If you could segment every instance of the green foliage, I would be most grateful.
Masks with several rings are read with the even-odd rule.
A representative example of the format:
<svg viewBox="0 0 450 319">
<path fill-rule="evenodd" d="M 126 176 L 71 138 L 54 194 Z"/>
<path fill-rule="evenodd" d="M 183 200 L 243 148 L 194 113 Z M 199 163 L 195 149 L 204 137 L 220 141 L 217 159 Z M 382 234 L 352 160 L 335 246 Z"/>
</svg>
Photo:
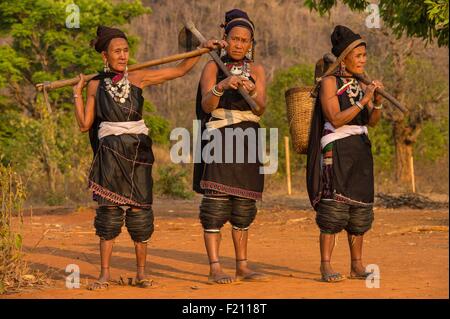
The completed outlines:
<svg viewBox="0 0 450 319">
<path fill-rule="evenodd" d="M 170 164 L 158 168 L 157 172 L 159 177 L 155 185 L 155 190 L 158 194 L 165 195 L 176 198 L 189 199 L 193 197 L 194 193 L 187 190 L 191 188 L 188 181 L 188 177 L 190 176 L 189 171 L 185 169 L 179 165 Z"/>
<path fill-rule="evenodd" d="M 4 165 L 11 164 L 15 166 L 17 170 L 22 170 L 26 167 L 28 162 L 33 160 L 34 154 L 38 153 L 40 141 L 39 136 L 40 136 L 41 126 L 39 122 L 31 119 L 13 110 L 8 110 L 0 113 L 0 162 Z"/>
<path fill-rule="evenodd" d="M 320 15 L 323 15 L 330 12 L 329 11 L 333 8 L 332 7 L 337 5 L 337 0 L 305 0 L 305 5 L 311 9 L 311 10 L 315 10 L 319 12 Z M 346 5 L 352 10 L 361 11 L 365 9 L 370 2 L 365 0 L 343 0 L 342 2 Z"/>
<path fill-rule="evenodd" d="M 394 140 L 392 134 L 392 128 L 390 122 L 382 118 L 379 123 L 374 127 L 369 127 L 369 135 L 372 145 L 372 152 L 374 160 L 374 168 L 377 173 L 386 172 L 391 171 L 395 153 Z"/>
<path fill-rule="evenodd" d="M 285 92 L 290 88 L 300 86 L 309 86 L 313 85 L 314 79 L 314 66 L 312 65 L 299 64 L 284 70 L 281 70 L 276 73 L 273 80 L 270 84 L 267 91 L 267 108 L 262 120 L 262 125 L 266 127 L 279 127 L 279 136 L 283 136 L 289 134 L 289 129 L 287 123 Z"/>
<path fill-rule="evenodd" d="M 407 119 L 424 125 L 415 147 L 415 153 L 419 160 L 433 161 L 447 154 L 448 144 L 448 99 L 434 103 L 437 96 L 444 94 L 448 96 L 448 83 L 443 77 L 436 75 L 430 61 L 410 57 L 406 62 L 406 88 L 409 93 L 405 102 L 412 108 L 411 117 Z M 287 124 L 286 107 L 284 94 L 287 89 L 298 86 L 308 86 L 313 84 L 314 73 L 313 66 L 303 65 L 298 65 L 291 68 L 277 72 L 268 88 L 268 106 L 262 122 L 264 127 L 279 127 L 279 173 L 284 173 L 285 167 L 284 163 L 285 159 L 283 136 L 289 136 L 289 129 Z M 388 172 L 392 170 L 395 159 L 395 150 L 391 122 L 387 119 L 383 118 L 375 128 L 369 128 L 369 132 L 375 164 L 376 173 Z M 390 83 L 390 79 L 394 78 L 392 73 L 395 68 L 389 65 L 393 62 L 389 57 L 384 62 L 386 66 L 382 71 L 386 86 L 391 87 L 395 83 Z M 291 165 L 295 171 L 305 165 L 305 157 L 293 153 Z M 381 65 L 374 55 L 370 63 L 374 65 Z M 368 72 L 372 74 L 374 70 Z"/>
<path fill-rule="evenodd" d="M 439 46 L 449 46 L 449 4 L 448 0 L 385 0 L 379 0 L 380 15 L 383 20 L 394 32 L 397 36 L 401 36 L 404 32 L 408 36 L 413 36 L 428 40 L 436 39 Z M 337 5 L 337 0 L 306 0 L 305 3 L 311 10 L 316 10 L 322 15 L 330 12 L 333 6 Z M 361 11 L 365 9 L 370 2 L 365 0 L 343 0 L 342 2 L 352 10 Z"/>
<path fill-rule="evenodd" d="M 122 25 L 129 22 L 134 17 L 150 12 L 149 8 L 144 8 L 139 1 L 114 4 L 108 1 L 100 0 L 83 0 L 77 1 L 80 11 L 80 28 L 65 28 L 67 15 L 65 7 L 73 1 L 29 0 L 21 1 L 19 6 L 16 1 L 5 0 L 0 3 L 0 32 L 12 37 L 12 46 L 0 46 L 0 88 L 10 83 L 21 85 L 35 84 L 39 82 L 72 77 L 81 72 L 88 73 L 93 73 L 102 68 L 102 61 L 98 53 L 90 47 L 90 41 L 95 37 L 96 27 L 101 24 L 111 26 Z M 63 108 L 71 103 L 71 92 L 70 88 L 63 90 L 50 91 L 50 98 L 57 105 Z M 129 36 L 132 53 L 136 46 L 136 37 Z"/>
<path fill-rule="evenodd" d="M 430 61 L 415 57 L 411 57 L 405 60 L 405 80 L 404 89 L 406 93 L 404 103 L 411 110 L 405 119 L 411 130 L 420 125 L 421 131 L 414 145 L 414 157 L 419 161 L 432 162 L 447 155 L 448 151 L 448 80 L 436 72 Z M 389 119 L 385 116 L 375 128 L 369 128 L 370 135 L 375 163 L 375 169 L 379 172 L 385 172 L 392 170 L 395 157 L 394 138 Z M 383 81 L 386 87 L 395 87 L 395 69 L 391 56 L 384 60 L 385 67 L 375 72 L 369 71 L 369 74 L 382 72 Z M 382 65 L 378 58 L 373 55 L 370 65 Z M 391 107 L 386 101 L 387 109 L 383 112 L 388 112 Z"/>
<path fill-rule="evenodd" d="M 435 32 L 437 40 L 439 45 L 448 45 L 449 39 L 448 40 L 449 34 L 449 4 L 448 0 L 439 0 L 435 1 L 431 0 L 425 0 L 425 2 L 428 6 L 428 19 L 434 23 L 435 27 Z"/>
<path fill-rule="evenodd" d="M 102 58 L 90 45 L 90 41 L 96 36 L 97 25 L 120 26 L 130 23 L 132 18 L 151 12 L 150 8 L 144 7 L 140 1 L 76 0 L 80 15 L 80 28 L 66 28 L 66 20 L 73 11 L 66 11 L 67 6 L 74 3 L 69 0 L 25 0 L 21 1 L 3 0 L 0 3 L 0 33 L 9 38 L 9 44 L 0 46 L 0 89 L 7 93 L 0 100 L 0 163 L 7 164 L 12 163 L 23 175 L 32 178 L 29 187 L 36 190 L 49 205 L 59 204 L 67 198 L 68 187 L 72 186 L 76 189 L 81 189 L 85 186 L 89 163 L 92 157 L 87 135 L 80 133 L 74 117 L 73 106 L 72 89 L 68 87 L 48 92 L 50 106 L 44 102 L 43 95 L 35 92 L 34 85 L 41 82 L 73 77 L 81 72 L 88 74 L 102 69 Z M 164 142 L 167 135 L 168 124 L 162 119 L 153 114 L 148 114 L 145 119 L 151 129 L 151 133 L 156 142 Z M 132 56 L 137 46 L 137 38 L 128 34 Z M 47 178 L 49 187 L 42 187 L 42 178 Z M 79 195 L 74 192 L 75 199 Z"/>
<path fill-rule="evenodd" d="M 144 103 L 144 110 L 143 117 L 146 124 L 149 128 L 150 132 L 149 133 L 154 143 L 165 145 L 169 143 L 170 127 L 169 122 L 164 118 L 155 114 L 156 110 L 154 105 L 150 102 L 146 101 Z"/>
<path fill-rule="evenodd" d="M 414 155 L 418 160 L 423 161 L 430 163 L 438 160 L 438 159 L 448 155 L 449 131 L 449 123 L 448 118 L 443 118 L 437 121 L 427 121 L 423 126 L 422 131 L 415 146 Z"/>
</svg>

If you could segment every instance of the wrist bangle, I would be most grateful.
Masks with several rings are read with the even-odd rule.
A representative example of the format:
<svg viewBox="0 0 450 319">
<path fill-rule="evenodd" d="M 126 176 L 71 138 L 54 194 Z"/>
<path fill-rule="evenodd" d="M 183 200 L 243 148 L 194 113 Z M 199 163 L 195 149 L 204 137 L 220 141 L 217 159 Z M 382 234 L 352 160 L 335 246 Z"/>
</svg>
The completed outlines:
<svg viewBox="0 0 450 319">
<path fill-rule="evenodd" d="M 222 92 L 217 90 L 217 85 L 214 85 L 212 89 L 212 94 L 218 97 L 219 97 L 223 96 L 224 92 L 223 90 Z"/>
<path fill-rule="evenodd" d="M 364 108 L 364 106 L 358 101 L 354 103 L 356 104 L 355 105 L 362 111 Z"/>
<path fill-rule="evenodd" d="M 372 108 L 379 110 L 381 110 L 383 108 L 383 104 L 379 104 L 381 105 L 374 105 L 374 107 Z"/>
<path fill-rule="evenodd" d="M 255 98 L 257 97 L 257 92 L 255 91 L 254 93 L 250 95 L 250 97 Z"/>
</svg>

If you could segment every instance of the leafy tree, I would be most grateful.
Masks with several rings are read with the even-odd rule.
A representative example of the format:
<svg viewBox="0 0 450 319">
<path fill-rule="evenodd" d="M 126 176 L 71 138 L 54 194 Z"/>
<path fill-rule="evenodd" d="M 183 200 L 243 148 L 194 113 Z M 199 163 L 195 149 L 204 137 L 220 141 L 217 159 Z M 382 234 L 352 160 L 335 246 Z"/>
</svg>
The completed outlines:
<svg viewBox="0 0 450 319">
<path fill-rule="evenodd" d="M 378 44 L 372 43 L 372 52 L 377 51 L 375 55 L 370 57 L 369 72 L 382 79 L 386 87 L 409 109 L 405 115 L 397 111 L 386 102 L 387 107 L 383 113 L 384 119 L 391 124 L 392 130 L 391 135 L 394 147 L 395 176 L 397 180 L 405 185 L 410 185 L 411 177 L 411 171 L 410 160 L 414 152 L 413 146 L 418 140 L 425 126 L 431 135 L 429 123 L 443 123 L 439 119 L 438 114 L 448 102 L 448 81 L 436 73 L 432 64 L 420 56 L 420 48 L 416 45 L 417 37 L 431 42 L 436 38 L 439 46 L 448 46 L 448 1 L 436 0 L 414 1 L 398 0 L 390 1 L 380 0 L 379 5 L 381 18 L 393 30 L 382 32 L 385 38 L 381 37 L 377 39 Z M 333 0 L 307 0 L 306 5 L 324 15 L 338 2 Z M 342 2 L 353 10 L 362 11 L 370 2 L 362 0 L 343 0 Z M 392 152 L 379 149 L 380 153 L 386 155 Z M 398 39 L 391 37 L 392 32 Z M 442 139 L 434 140 L 435 144 Z M 446 146 L 441 144 L 437 148 Z M 385 146 L 390 149 L 390 145 Z M 424 154 L 423 148 L 421 154 Z"/>
<path fill-rule="evenodd" d="M 429 125 L 433 125 L 437 128 L 444 123 L 442 119 L 447 117 L 448 107 L 448 80 L 440 74 L 435 72 L 435 66 L 427 59 L 419 56 L 413 40 L 404 38 L 390 41 L 384 45 L 384 56 L 378 57 L 383 63 L 376 63 L 376 57 L 371 65 L 380 65 L 376 73 L 382 78 L 385 85 L 401 103 L 407 107 L 408 112 L 403 114 L 385 102 L 386 108 L 383 113 L 383 117 L 392 125 L 392 142 L 394 149 L 395 176 L 397 181 L 409 186 L 411 181 L 411 171 L 410 160 L 414 153 L 414 148 L 423 132 L 423 128 L 427 127 L 426 133 L 430 134 Z M 441 139 L 437 139 L 425 146 L 420 146 L 426 148 L 431 147 L 446 148 L 446 144 L 440 144 Z"/>
<path fill-rule="evenodd" d="M 146 124 L 150 129 L 149 134 L 151 137 L 153 142 L 157 144 L 168 144 L 169 140 L 170 131 L 170 127 L 169 123 L 166 119 L 155 114 L 156 110 L 154 105 L 148 101 L 144 101 L 144 113 L 143 117 Z"/>
<path fill-rule="evenodd" d="M 410 37 L 418 37 L 427 40 L 431 40 L 436 39 L 439 46 L 449 46 L 449 0 L 379 0 L 380 15 L 383 20 L 394 32 L 399 37 L 404 34 Z M 329 13 L 333 6 L 337 5 L 337 0 L 306 0 L 305 3 L 311 10 L 316 10 L 322 15 Z M 370 3 L 370 1 L 364 0 L 342 0 L 342 3 L 348 6 L 351 10 L 360 11 L 364 10 Z"/>
<path fill-rule="evenodd" d="M 56 179 L 60 174 L 69 174 L 72 170 L 84 171 L 86 167 L 79 165 L 85 165 L 90 157 L 90 148 L 85 134 L 79 134 L 73 114 L 72 88 L 68 87 L 48 92 L 48 100 L 34 89 L 35 83 L 73 77 L 82 72 L 86 74 L 96 72 L 102 68 L 102 61 L 97 52 L 90 47 L 90 42 L 95 36 L 97 25 L 120 26 L 130 22 L 133 18 L 152 11 L 148 8 L 144 7 L 140 1 L 128 2 L 113 2 L 102 0 L 80 0 L 76 2 L 79 9 L 79 28 L 66 28 L 66 20 L 72 12 L 66 12 L 66 7 L 74 2 L 66 0 L 25 0 L 21 1 L 3 0 L 0 3 L 0 33 L 5 36 L 7 44 L 0 46 L 0 88 L 5 96 L 0 101 L 0 108 L 2 120 L 0 127 L 0 159 L 4 164 L 11 163 L 27 165 L 36 158 L 40 165 L 37 171 L 45 171 L 48 182 L 48 191 L 52 194 L 56 193 L 57 184 Z M 131 52 L 135 51 L 137 41 L 135 37 L 129 36 Z M 17 144 L 11 145 L 11 139 L 14 135 Z"/>
</svg>

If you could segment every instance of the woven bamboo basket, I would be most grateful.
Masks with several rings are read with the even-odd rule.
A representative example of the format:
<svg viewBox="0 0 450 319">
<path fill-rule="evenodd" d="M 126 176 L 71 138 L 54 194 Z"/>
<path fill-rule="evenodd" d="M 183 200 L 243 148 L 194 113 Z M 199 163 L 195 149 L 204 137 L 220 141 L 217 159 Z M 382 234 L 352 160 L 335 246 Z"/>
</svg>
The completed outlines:
<svg viewBox="0 0 450 319">
<path fill-rule="evenodd" d="M 293 147 L 296 152 L 300 154 L 307 154 L 310 125 L 315 99 L 310 94 L 313 88 L 314 87 L 297 87 L 289 89 L 285 92 L 285 96 L 287 109 L 287 115 Z"/>
</svg>

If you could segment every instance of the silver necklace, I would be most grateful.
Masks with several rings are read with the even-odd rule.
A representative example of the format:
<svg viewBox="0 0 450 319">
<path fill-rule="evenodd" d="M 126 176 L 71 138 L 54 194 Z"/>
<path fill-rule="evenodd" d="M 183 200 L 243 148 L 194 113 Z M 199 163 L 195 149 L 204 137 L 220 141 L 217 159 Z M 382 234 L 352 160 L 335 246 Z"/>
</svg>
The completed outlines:
<svg viewBox="0 0 450 319">
<path fill-rule="evenodd" d="M 229 70 L 232 75 L 238 76 L 246 80 L 249 80 L 250 76 L 250 64 L 245 61 L 241 61 L 239 62 L 231 62 L 225 63 Z"/>
<path fill-rule="evenodd" d="M 117 81 L 119 82 L 113 83 L 113 82 L 111 78 L 105 78 L 105 87 L 106 91 L 110 94 L 114 101 L 120 103 L 124 103 L 128 97 L 130 92 L 130 83 L 128 79 L 128 77 L 127 66 L 124 73 L 124 75 L 121 80 Z"/>
</svg>

